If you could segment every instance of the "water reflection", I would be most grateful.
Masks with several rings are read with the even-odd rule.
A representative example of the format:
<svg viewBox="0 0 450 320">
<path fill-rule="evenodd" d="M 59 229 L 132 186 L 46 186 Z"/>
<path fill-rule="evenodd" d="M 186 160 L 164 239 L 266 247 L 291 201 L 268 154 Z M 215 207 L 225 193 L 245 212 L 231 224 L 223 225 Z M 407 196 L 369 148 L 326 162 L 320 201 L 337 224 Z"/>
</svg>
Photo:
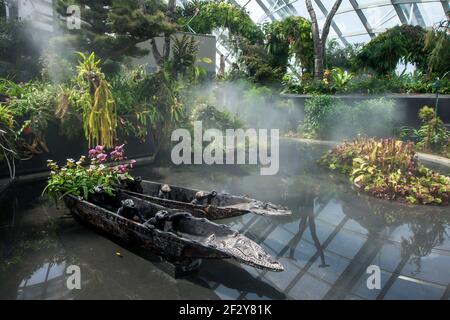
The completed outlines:
<svg viewBox="0 0 450 320">
<path fill-rule="evenodd" d="M 248 215 L 222 221 L 260 243 L 271 254 L 278 257 L 285 266 L 285 271 L 281 273 L 267 272 L 225 261 L 204 261 L 199 272 L 176 281 L 158 268 L 156 261 L 99 234 L 73 220 L 63 206 L 59 208 L 39 198 L 41 184 L 24 187 L 7 203 L 2 204 L 0 220 L 0 299 L 88 299 L 93 298 L 122 299 L 382 299 L 416 298 L 448 299 L 450 295 L 450 249 L 448 208 L 430 207 L 413 207 L 377 200 L 349 189 L 347 180 L 331 176 L 316 166 L 316 160 L 324 149 L 294 143 L 281 146 L 280 174 L 263 178 L 255 168 L 205 167 L 198 166 L 141 168 L 137 174 L 170 183 L 242 194 L 289 206 L 294 215 L 288 217 L 268 218 L 252 215 Z M 82 290 L 70 291 L 65 286 L 65 268 L 71 264 L 80 265 L 82 272 Z M 374 264 L 382 269 L 382 290 L 367 290 L 367 267 Z"/>
</svg>

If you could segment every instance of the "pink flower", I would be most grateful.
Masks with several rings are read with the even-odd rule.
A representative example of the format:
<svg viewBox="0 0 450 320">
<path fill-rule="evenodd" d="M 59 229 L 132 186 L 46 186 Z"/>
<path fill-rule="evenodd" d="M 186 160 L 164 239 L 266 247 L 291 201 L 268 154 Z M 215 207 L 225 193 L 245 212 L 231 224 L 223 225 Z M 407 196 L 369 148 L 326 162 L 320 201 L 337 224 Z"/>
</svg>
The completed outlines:
<svg viewBox="0 0 450 320">
<path fill-rule="evenodd" d="M 129 164 L 130 168 L 133 168 L 136 163 L 136 160 L 130 160 Z"/>
<path fill-rule="evenodd" d="M 96 157 L 99 162 L 105 162 L 107 157 L 107 155 L 103 153 L 101 153 L 96 156 Z"/>
<path fill-rule="evenodd" d="M 95 149 L 91 149 L 90 151 L 89 149 L 89 158 L 93 159 L 94 158 L 97 156 L 97 151 Z"/>
<path fill-rule="evenodd" d="M 126 144 L 121 144 L 123 145 L 117 146 L 115 147 L 115 151 L 121 152 L 125 151 L 123 149 L 125 145 Z"/>
<path fill-rule="evenodd" d="M 124 160 L 124 156 L 123 153 L 122 153 L 118 151 L 114 150 L 115 151 L 112 151 L 110 155 L 112 160 L 115 161 L 120 161 Z"/>
<path fill-rule="evenodd" d="M 116 171 L 120 174 L 124 174 L 128 172 L 128 165 L 119 165 L 116 167 Z"/>
<path fill-rule="evenodd" d="M 124 144 L 115 147 L 114 151 L 111 152 L 110 155 L 113 161 L 122 161 L 125 159 L 124 150 Z"/>
<path fill-rule="evenodd" d="M 104 147 L 100 145 L 97 145 L 95 148 L 95 149 L 98 153 L 102 153 L 104 149 Z"/>
</svg>

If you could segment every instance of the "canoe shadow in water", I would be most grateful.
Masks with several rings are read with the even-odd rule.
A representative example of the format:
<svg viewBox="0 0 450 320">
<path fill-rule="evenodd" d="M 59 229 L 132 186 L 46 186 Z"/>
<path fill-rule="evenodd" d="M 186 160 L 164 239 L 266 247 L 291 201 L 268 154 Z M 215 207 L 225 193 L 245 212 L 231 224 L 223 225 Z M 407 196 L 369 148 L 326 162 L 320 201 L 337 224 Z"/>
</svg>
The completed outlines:
<svg viewBox="0 0 450 320">
<path fill-rule="evenodd" d="M 150 262 L 154 266 L 173 279 L 178 280 L 184 280 L 203 287 L 207 289 L 212 289 L 210 283 L 214 283 L 223 285 L 229 288 L 235 289 L 241 292 L 253 293 L 260 297 L 266 297 L 270 299 L 286 299 L 286 295 L 274 287 L 267 283 L 254 277 L 252 274 L 236 264 L 231 262 L 227 259 L 203 259 L 199 269 L 195 271 L 183 276 L 175 278 L 171 275 L 169 263 L 155 253 L 151 252 L 130 244 L 74 216 L 76 222 L 102 236 L 124 249 Z"/>
<path fill-rule="evenodd" d="M 228 288 L 237 290 L 244 295 L 252 293 L 256 294 L 259 298 L 266 298 L 278 300 L 286 299 L 286 295 L 271 285 L 257 278 L 236 263 L 226 259 L 222 260 L 204 259 L 198 272 L 187 276 L 183 278 L 195 284 L 211 289 L 220 285 L 222 285 Z"/>
</svg>

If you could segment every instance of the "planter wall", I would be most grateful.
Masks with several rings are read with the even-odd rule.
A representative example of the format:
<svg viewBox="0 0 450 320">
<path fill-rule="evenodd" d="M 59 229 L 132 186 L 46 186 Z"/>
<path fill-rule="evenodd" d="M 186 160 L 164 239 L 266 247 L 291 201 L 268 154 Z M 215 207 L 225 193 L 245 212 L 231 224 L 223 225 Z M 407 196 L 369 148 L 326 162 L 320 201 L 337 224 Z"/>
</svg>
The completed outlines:
<svg viewBox="0 0 450 320">
<path fill-rule="evenodd" d="M 49 153 L 44 153 L 36 155 L 28 160 L 16 160 L 16 176 L 36 173 L 48 171 L 47 164 L 48 159 L 56 161 L 60 164 L 65 164 L 67 158 L 77 159 L 82 155 L 87 155 L 88 149 L 88 144 L 83 135 L 70 139 L 60 134 L 58 124 L 50 122 L 46 133 L 46 142 L 49 149 Z M 150 135 L 148 135 L 144 143 L 135 137 L 128 136 L 120 138 L 120 142 L 126 144 L 125 148 L 126 154 L 129 159 L 148 157 L 154 155 L 156 148 Z M 3 162 L 0 166 L 0 178 L 9 177 L 9 170 Z"/>
<path fill-rule="evenodd" d="M 425 105 L 433 107 L 435 106 L 435 94 L 429 94 L 405 95 L 403 94 L 389 94 L 385 95 L 334 95 L 333 97 L 339 98 L 343 101 L 350 104 L 360 101 L 370 99 L 383 97 L 393 99 L 396 103 L 398 119 L 397 125 L 418 126 L 420 123 L 418 117 L 419 109 Z M 450 95 L 440 95 L 439 100 L 439 109 L 438 114 L 445 123 L 450 123 Z M 299 110 L 300 117 L 296 120 L 299 122 L 303 120 L 305 101 L 311 97 L 311 95 L 282 94 L 281 97 L 292 100 Z"/>
</svg>

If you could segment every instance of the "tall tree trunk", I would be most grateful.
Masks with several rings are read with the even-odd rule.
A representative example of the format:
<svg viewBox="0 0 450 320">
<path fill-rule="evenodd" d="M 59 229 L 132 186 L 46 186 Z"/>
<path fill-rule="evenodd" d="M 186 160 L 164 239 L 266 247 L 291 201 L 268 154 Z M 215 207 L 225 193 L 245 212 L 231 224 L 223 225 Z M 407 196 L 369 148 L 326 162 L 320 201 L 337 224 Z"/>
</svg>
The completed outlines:
<svg viewBox="0 0 450 320">
<path fill-rule="evenodd" d="M 317 17 L 312 4 L 310 0 L 305 0 L 306 6 L 311 19 L 312 25 L 312 32 L 314 47 L 314 80 L 322 80 L 324 75 L 325 55 L 325 46 L 326 42 L 329 32 L 331 23 L 334 17 L 342 2 L 342 0 L 337 0 L 334 4 L 332 8 L 327 17 L 323 27 L 322 33 L 320 36 L 320 30 L 318 24 Z"/>
<path fill-rule="evenodd" d="M 176 8 L 176 0 L 169 0 L 168 5 L 168 9 L 166 15 L 166 20 L 168 23 L 172 23 Z M 165 34 L 165 40 L 163 52 L 163 57 L 166 62 L 169 59 L 170 53 L 171 35 L 169 34 Z"/>
<path fill-rule="evenodd" d="M 152 51 L 155 61 L 158 66 L 162 66 L 169 58 L 170 54 L 171 34 L 167 33 L 164 36 L 164 42 L 162 55 L 157 46 L 156 41 L 153 37 L 150 41 Z M 169 0 L 167 9 L 166 14 L 166 22 L 172 23 L 176 8 L 176 0 Z"/>
</svg>

